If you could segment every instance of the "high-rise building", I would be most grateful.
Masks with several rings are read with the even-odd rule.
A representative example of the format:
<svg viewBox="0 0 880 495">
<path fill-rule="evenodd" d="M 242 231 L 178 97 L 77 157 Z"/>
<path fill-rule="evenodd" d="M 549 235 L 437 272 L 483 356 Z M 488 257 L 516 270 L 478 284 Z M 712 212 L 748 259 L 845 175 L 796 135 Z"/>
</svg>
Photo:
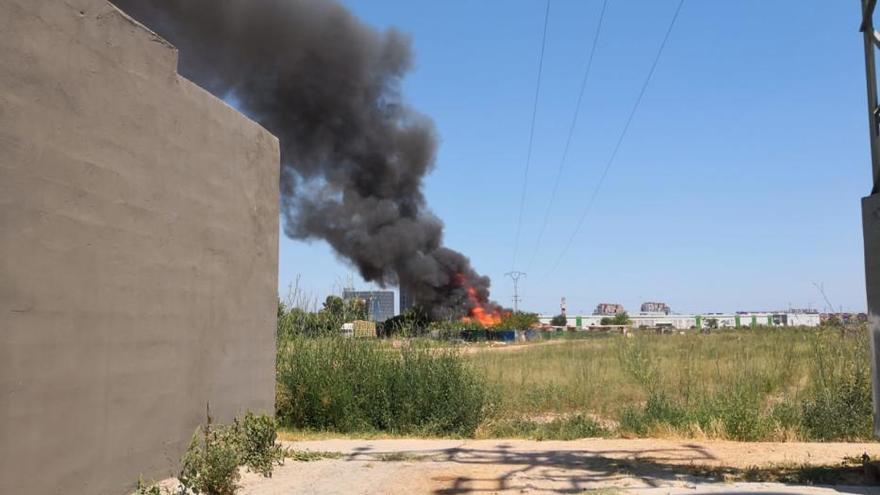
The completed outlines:
<svg viewBox="0 0 880 495">
<path fill-rule="evenodd" d="M 594 315 L 609 316 L 613 316 L 617 314 L 625 312 L 624 308 L 621 304 L 609 303 L 599 303 L 593 313 Z"/>
<path fill-rule="evenodd" d="M 408 288 L 404 286 L 399 286 L 399 313 L 402 314 L 408 310 L 416 305 L 416 301 L 414 295 Z"/>
<path fill-rule="evenodd" d="M 378 322 L 384 321 L 394 316 L 394 291 L 358 291 L 351 289 L 344 289 L 343 294 L 343 300 L 359 300 L 363 301 L 366 307 L 369 319 Z"/>
<path fill-rule="evenodd" d="M 652 302 L 644 302 L 641 306 L 641 312 L 649 314 L 662 314 L 666 315 L 670 314 L 670 310 L 669 306 L 665 303 L 661 302 Z"/>
</svg>

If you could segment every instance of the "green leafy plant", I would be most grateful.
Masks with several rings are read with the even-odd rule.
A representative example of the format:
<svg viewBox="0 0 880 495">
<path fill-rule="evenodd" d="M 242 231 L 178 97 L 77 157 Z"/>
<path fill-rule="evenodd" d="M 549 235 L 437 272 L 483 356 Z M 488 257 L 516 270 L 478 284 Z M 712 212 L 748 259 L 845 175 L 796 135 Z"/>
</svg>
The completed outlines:
<svg viewBox="0 0 880 495">
<path fill-rule="evenodd" d="M 560 314 L 555 316 L 551 319 L 550 323 L 552 326 L 563 327 L 567 326 L 567 319 L 565 315 Z"/>
<path fill-rule="evenodd" d="M 525 330 L 533 327 L 539 324 L 539 316 L 535 313 L 520 312 L 505 313 L 502 317 L 501 321 L 496 327 L 503 329 L 510 329 Z M 563 322 L 560 326 L 564 326 L 567 322 Z"/>
<path fill-rule="evenodd" d="M 139 477 L 134 495 L 164 495 L 168 494 L 168 491 L 163 489 L 157 484 L 147 484 L 143 479 L 143 477 Z"/>
<path fill-rule="evenodd" d="M 195 431 L 189 447 L 182 460 L 182 467 L 179 478 L 183 491 L 190 491 L 195 494 L 216 495 L 232 495 L 237 491 L 240 477 L 239 467 L 243 466 L 266 477 L 271 477 L 275 463 L 280 464 L 284 458 L 284 453 L 281 447 L 276 444 L 276 424 L 273 418 L 248 412 L 243 418 L 234 420 L 233 424 L 223 425 L 213 424 L 210 414 L 207 415 L 207 423 Z M 157 495 L 152 492 L 145 495 Z"/>
<path fill-rule="evenodd" d="M 231 427 L 227 426 L 213 426 L 210 422 L 194 434 L 189 447 L 182 460 L 182 467 L 179 479 L 182 486 L 196 494 L 215 495 L 233 495 L 238 490 L 240 455 L 238 444 L 238 439 Z"/>
<path fill-rule="evenodd" d="M 236 420 L 234 424 L 238 438 L 238 444 L 240 451 L 240 462 L 251 470 L 267 477 L 271 477 L 275 464 L 282 464 L 284 457 L 284 453 L 282 447 L 276 443 L 277 435 L 277 426 L 274 418 L 264 415 L 257 415 L 248 411 L 241 420 Z"/>
</svg>

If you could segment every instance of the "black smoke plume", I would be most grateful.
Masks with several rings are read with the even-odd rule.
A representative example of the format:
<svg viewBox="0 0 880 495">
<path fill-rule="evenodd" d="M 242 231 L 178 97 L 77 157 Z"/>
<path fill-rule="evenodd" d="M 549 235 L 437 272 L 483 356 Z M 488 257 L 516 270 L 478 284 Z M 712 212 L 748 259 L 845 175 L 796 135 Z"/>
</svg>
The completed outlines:
<svg viewBox="0 0 880 495">
<path fill-rule="evenodd" d="M 443 246 L 443 223 L 428 210 L 423 193 L 423 179 L 433 166 L 437 143 L 432 122 L 404 104 L 398 86 L 413 62 L 409 37 L 393 29 L 381 33 L 365 25 L 335 1 L 314 0 L 113 0 L 121 9 L 179 47 L 179 72 L 219 97 L 234 99 L 243 111 L 279 138 L 282 152 L 281 204 L 287 236 L 298 239 L 323 239 L 341 256 L 355 265 L 366 281 L 409 287 L 418 302 L 435 317 L 455 317 L 472 308 L 463 285 L 474 286 L 481 301 L 488 301 L 489 277 L 477 275 L 464 255 Z"/>
</svg>

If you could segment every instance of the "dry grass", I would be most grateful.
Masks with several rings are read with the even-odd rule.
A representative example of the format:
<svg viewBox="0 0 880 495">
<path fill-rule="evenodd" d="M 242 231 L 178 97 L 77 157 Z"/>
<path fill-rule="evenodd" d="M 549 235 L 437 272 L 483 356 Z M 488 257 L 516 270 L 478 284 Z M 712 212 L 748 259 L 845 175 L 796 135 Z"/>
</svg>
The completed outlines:
<svg viewBox="0 0 880 495">
<path fill-rule="evenodd" d="M 758 328 L 753 330 L 722 331 L 707 335 L 695 333 L 665 335 L 643 332 L 629 339 L 619 335 L 600 335 L 555 346 L 536 346 L 513 353 L 482 352 L 468 357 L 496 394 L 491 418 L 518 421 L 552 414 L 566 416 L 588 415 L 602 423 L 619 425 L 614 434 L 624 436 L 789 441 L 803 439 L 870 439 L 870 394 L 867 387 L 868 349 L 865 331 L 845 333 L 835 330 Z"/>
<path fill-rule="evenodd" d="M 465 353 L 465 347 L 413 339 L 400 344 L 302 337 L 285 338 L 278 354 L 278 415 L 290 430 L 281 437 L 288 440 L 348 434 L 368 438 L 394 438 L 398 435 L 564 439 L 599 436 L 722 439 L 749 441 L 843 440 L 872 440 L 868 342 L 866 330 L 843 332 L 838 329 L 759 328 L 717 331 L 707 336 L 693 332 L 663 335 L 641 331 L 630 337 L 613 334 L 583 335 L 558 343 L 515 346 L 515 353 L 484 347 Z"/>
</svg>

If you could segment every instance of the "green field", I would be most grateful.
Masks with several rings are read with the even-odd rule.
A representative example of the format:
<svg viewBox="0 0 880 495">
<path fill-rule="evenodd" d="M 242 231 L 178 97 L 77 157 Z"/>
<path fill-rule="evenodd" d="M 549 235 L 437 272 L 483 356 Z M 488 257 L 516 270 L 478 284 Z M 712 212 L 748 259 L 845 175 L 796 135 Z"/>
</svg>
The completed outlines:
<svg viewBox="0 0 880 495">
<path fill-rule="evenodd" d="M 501 350 L 478 346 L 444 346 L 421 340 L 404 340 L 399 349 L 384 341 L 362 341 L 320 337 L 291 337 L 282 342 L 278 358 L 278 416 L 287 427 L 297 430 L 346 433 L 563 439 L 597 436 L 672 437 L 779 441 L 802 440 L 871 440 L 870 372 L 865 328 L 843 329 L 760 328 L 718 331 L 708 335 L 637 332 L 633 336 L 599 335 L 529 344 Z"/>
<path fill-rule="evenodd" d="M 761 328 L 753 330 L 721 331 L 706 335 L 695 333 L 664 335 L 644 332 L 628 338 L 620 335 L 603 335 L 551 345 L 537 345 L 515 352 L 483 352 L 469 358 L 496 393 L 495 421 L 554 418 L 585 414 L 618 435 L 726 438 L 743 440 L 846 439 L 870 439 L 871 409 L 867 334 L 862 328 L 844 332 L 839 329 L 822 330 Z"/>
</svg>

